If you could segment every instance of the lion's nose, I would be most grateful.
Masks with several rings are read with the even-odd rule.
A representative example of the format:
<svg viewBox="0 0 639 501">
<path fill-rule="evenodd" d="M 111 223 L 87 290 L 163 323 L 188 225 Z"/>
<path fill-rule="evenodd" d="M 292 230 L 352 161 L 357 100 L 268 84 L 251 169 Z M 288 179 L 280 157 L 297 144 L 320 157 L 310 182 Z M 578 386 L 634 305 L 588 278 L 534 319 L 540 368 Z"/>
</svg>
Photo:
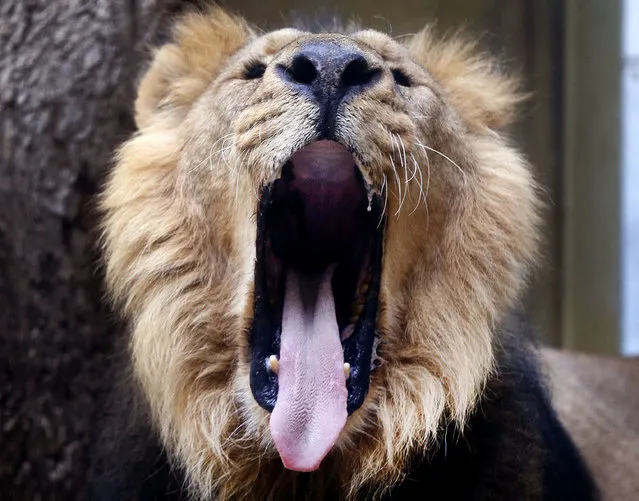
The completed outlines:
<svg viewBox="0 0 639 501">
<path fill-rule="evenodd" d="M 332 41 L 315 41 L 304 44 L 293 57 L 288 65 L 279 66 L 281 78 L 298 91 L 314 101 L 329 114 L 345 98 L 360 92 L 375 83 L 380 77 L 382 72 L 380 68 L 371 64 L 364 53 L 355 46 L 345 46 Z"/>
</svg>

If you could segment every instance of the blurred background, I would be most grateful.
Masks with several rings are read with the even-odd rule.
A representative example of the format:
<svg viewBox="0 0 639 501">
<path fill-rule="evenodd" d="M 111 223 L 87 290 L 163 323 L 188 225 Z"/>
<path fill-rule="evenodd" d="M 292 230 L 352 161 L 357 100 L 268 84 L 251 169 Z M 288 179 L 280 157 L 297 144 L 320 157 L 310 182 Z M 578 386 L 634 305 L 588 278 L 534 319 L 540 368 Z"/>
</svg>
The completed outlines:
<svg viewBox="0 0 639 501">
<path fill-rule="evenodd" d="M 94 203 L 115 147 L 135 129 L 131 113 L 136 83 L 148 60 L 149 48 L 161 38 L 171 17 L 199 2 L 174 0 L 0 0 L 0 445 L 0 500 L 79 500 L 87 461 L 85 449 L 106 377 L 105 368 L 122 330 L 102 300 L 101 272 L 97 263 Z M 435 21 L 440 32 L 464 28 L 476 37 L 480 46 L 501 57 L 507 67 L 519 73 L 531 96 L 511 134 L 529 157 L 546 194 L 544 262 L 525 299 L 540 336 L 549 345 L 593 353 L 639 354 L 639 144 L 634 140 L 639 130 L 639 0 L 346 0 L 342 1 L 240 0 L 222 3 L 264 29 L 280 27 L 292 19 L 339 16 L 400 37 Z"/>
</svg>

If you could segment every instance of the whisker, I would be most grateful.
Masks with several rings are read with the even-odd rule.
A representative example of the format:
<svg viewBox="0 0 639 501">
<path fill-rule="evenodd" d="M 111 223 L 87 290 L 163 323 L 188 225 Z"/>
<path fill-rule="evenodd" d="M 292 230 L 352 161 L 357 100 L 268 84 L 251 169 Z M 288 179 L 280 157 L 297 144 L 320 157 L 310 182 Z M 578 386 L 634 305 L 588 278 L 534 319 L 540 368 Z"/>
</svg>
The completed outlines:
<svg viewBox="0 0 639 501">
<path fill-rule="evenodd" d="M 382 186 L 381 191 L 384 192 L 384 188 L 386 188 L 385 193 L 385 199 L 382 211 L 379 222 L 378 223 L 377 228 L 379 228 L 383 219 L 386 210 L 388 199 L 388 189 L 387 178 L 385 174 Z"/>
<path fill-rule="evenodd" d="M 441 156 L 458 169 L 464 179 L 464 182 L 467 182 L 467 175 L 460 166 L 449 157 L 443 153 L 435 149 L 425 145 L 418 141 L 415 143 L 423 149 L 431 151 Z"/>
<path fill-rule="evenodd" d="M 392 156 L 390 156 L 391 164 L 393 168 L 394 178 L 395 176 L 395 181 L 398 191 L 398 195 L 395 195 L 399 203 L 401 200 L 402 195 L 401 188 L 401 182 L 395 165 Z M 397 216 L 401 208 L 401 204 L 400 202 L 397 210 L 394 215 Z"/>
<path fill-rule="evenodd" d="M 398 198 L 398 208 L 394 215 L 397 216 L 401 208 L 402 193 L 401 188 L 401 184 L 399 176 L 393 158 L 395 151 L 395 142 L 393 134 L 389 132 L 391 140 L 392 152 L 390 156 L 391 164 L 392 165 L 397 187 L 398 191 L 397 200 Z M 399 152 L 399 143 L 398 145 L 398 154 Z"/>
<path fill-rule="evenodd" d="M 210 167 L 212 167 L 211 157 L 214 155 L 213 150 L 214 148 L 220 141 L 225 140 L 234 135 L 231 133 L 221 137 L 213 143 L 211 145 L 208 156 L 199 163 L 193 167 L 194 170 L 200 167 L 206 163 L 208 162 Z"/>
<path fill-rule="evenodd" d="M 408 171 L 405 146 L 401 136 L 397 135 L 397 139 L 401 145 L 402 149 L 403 161 L 403 166 L 405 177 L 405 185 L 404 196 L 400 205 L 401 208 L 407 196 L 408 192 Z"/>
<path fill-rule="evenodd" d="M 226 156 L 226 153 L 228 150 L 233 148 L 233 145 L 227 146 L 226 145 L 228 138 L 224 140 L 222 144 L 222 148 L 217 153 L 221 153 L 222 159 L 227 167 L 232 173 L 234 168 L 230 165 L 228 160 Z"/>
<path fill-rule="evenodd" d="M 407 34 L 398 35 L 391 38 L 394 40 L 401 40 L 414 37 L 417 34 L 415 33 L 409 33 Z"/>
<path fill-rule="evenodd" d="M 223 136 L 212 144 L 217 145 L 221 140 L 222 144 L 220 148 L 213 152 L 213 157 L 222 157 L 223 161 L 225 158 L 225 153 L 229 150 L 233 148 L 233 144 L 228 143 L 232 140 L 233 134 L 228 134 Z M 228 161 L 225 160 L 226 164 L 228 168 Z"/>
<path fill-rule="evenodd" d="M 429 192 L 430 178 L 431 173 L 429 157 L 427 152 L 428 151 L 424 150 L 425 158 L 426 156 L 427 168 L 427 180 L 425 193 L 424 198 L 425 202 Z"/>
<path fill-rule="evenodd" d="M 419 191 L 416 204 L 412 211 L 409 214 L 409 216 L 413 214 L 417 209 L 419 205 L 422 198 L 423 192 L 422 178 L 418 181 Z M 416 177 L 418 169 L 419 170 L 421 170 L 414 156 L 411 154 L 415 169 L 413 173 L 412 179 Z"/>
<path fill-rule="evenodd" d="M 372 17 L 374 18 L 372 19 L 379 19 L 386 22 L 387 23 L 389 28 L 389 32 L 387 33 L 389 37 L 392 37 L 393 28 L 391 22 L 386 18 L 380 15 L 376 15 Z"/>
<path fill-rule="evenodd" d="M 419 187 L 419 193 L 416 204 L 414 208 L 409 215 L 412 215 L 418 208 L 422 199 L 423 199 L 426 212 L 427 220 L 427 226 L 429 223 L 429 213 L 427 199 L 430 177 L 430 167 L 429 162 L 427 156 L 427 184 L 426 191 L 424 194 L 423 183 L 423 175 L 421 169 L 418 164 L 413 154 L 411 152 L 411 157 L 414 163 L 416 172 L 419 171 L 419 179 L 418 183 Z"/>
<path fill-rule="evenodd" d="M 424 203 L 426 211 L 427 223 L 427 227 L 429 224 L 429 211 L 427 199 L 429 193 L 430 183 L 431 171 L 429 158 L 425 149 L 424 152 L 427 163 L 427 171 L 426 188 L 423 196 L 424 200 Z M 420 180 L 423 181 L 423 175 L 420 168 Z"/>
<path fill-rule="evenodd" d="M 411 182 L 412 180 L 416 178 L 418 168 L 418 164 L 417 164 L 414 156 L 411 152 L 410 156 L 412 157 L 415 168 L 412 172 L 412 174 L 410 178 L 409 178 L 407 182 Z"/>
<path fill-rule="evenodd" d="M 397 135 L 397 139 L 401 145 L 403 158 L 403 165 L 405 169 L 407 167 L 406 152 L 404 143 L 401 137 L 402 136 Z"/>
<path fill-rule="evenodd" d="M 213 148 L 215 144 L 216 143 L 212 144 L 209 150 L 208 158 L 209 168 L 212 171 L 214 171 L 213 158 Z M 197 166 L 203 165 L 204 161 Z"/>
</svg>

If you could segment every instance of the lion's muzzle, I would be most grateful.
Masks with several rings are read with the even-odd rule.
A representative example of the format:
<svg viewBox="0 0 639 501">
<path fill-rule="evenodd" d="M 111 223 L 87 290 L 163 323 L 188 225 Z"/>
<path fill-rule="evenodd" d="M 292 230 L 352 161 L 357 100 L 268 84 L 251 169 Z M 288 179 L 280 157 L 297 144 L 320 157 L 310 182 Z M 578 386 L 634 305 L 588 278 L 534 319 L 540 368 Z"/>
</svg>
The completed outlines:
<svg viewBox="0 0 639 501">
<path fill-rule="evenodd" d="M 289 62 L 278 65 L 277 70 L 280 77 L 287 85 L 319 106 L 319 115 L 318 132 L 321 137 L 334 139 L 335 120 L 341 103 L 363 92 L 380 80 L 382 69 L 366 54 L 351 41 L 339 40 L 318 40 L 310 41 L 302 45 Z"/>
</svg>

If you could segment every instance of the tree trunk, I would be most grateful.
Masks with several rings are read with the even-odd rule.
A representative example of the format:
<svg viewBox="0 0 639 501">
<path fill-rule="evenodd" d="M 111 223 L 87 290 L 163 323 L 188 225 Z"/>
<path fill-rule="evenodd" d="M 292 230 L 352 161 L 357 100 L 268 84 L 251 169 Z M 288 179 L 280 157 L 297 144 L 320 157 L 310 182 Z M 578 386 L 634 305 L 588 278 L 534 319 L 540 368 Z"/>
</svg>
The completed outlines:
<svg viewBox="0 0 639 501">
<path fill-rule="evenodd" d="M 87 464 L 86 449 L 97 398 L 104 384 L 106 360 L 115 342 L 113 315 L 103 306 L 95 237 L 95 197 L 117 144 L 129 135 L 134 127 L 131 113 L 135 84 L 146 58 L 147 46 L 167 9 L 177 6 L 176 0 L 0 0 L 0 500 L 64 500 L 80 498 Z"/>
</svg>

